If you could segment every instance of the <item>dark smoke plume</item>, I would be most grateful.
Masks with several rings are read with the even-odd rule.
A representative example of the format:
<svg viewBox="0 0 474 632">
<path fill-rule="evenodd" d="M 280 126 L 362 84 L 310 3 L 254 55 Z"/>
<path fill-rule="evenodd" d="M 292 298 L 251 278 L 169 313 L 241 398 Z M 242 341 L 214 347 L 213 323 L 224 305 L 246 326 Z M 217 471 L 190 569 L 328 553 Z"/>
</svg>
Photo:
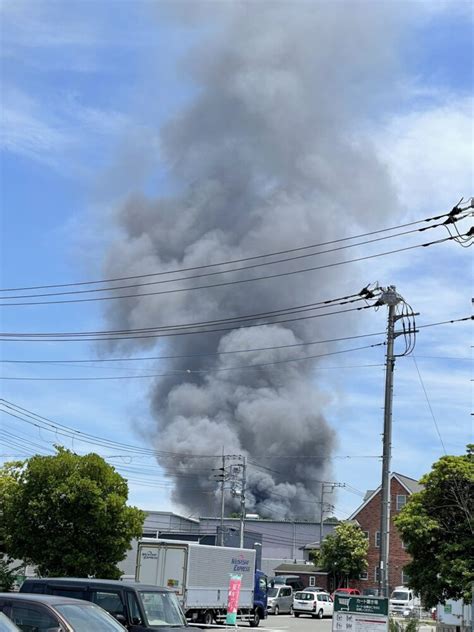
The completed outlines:
<svg viewBox="0 0 474 632">
<path fill-rule="evenodd" d="M 362 142 L 373 112 L 391 97 L 382 88 L 392 72 L 395 87 L 396 66 L 393 53 L 396 28 L 389 3 L 316 2 L 178 3 L 182 19 L 199 21 L 212 13 L 214 20 L 209 38 L 188 60 L 187 67 L 196 88 L 195 99 L 162 129 L 162 152 L 173 193 L 151 198 L 139 193 L 129 198 L 116 217 L 122 237 L 111 247 L 106 260 L 106 276 L 130 275 L 206 264 L 338 238 L 377 219 L 378 225 L 395 209 L 394 192 L 386 172 L 367 140 Z M 156 449 L 191 455 L 233 454 L 242 454 L 270 469 L 248 468 L 247 507 L 267 517 L 312 517 L 318 514 L 319 485 L 315 481 L 331 477 L 330 459 L 264 458 L 273 455 L 323 455 L 330 458 L 335 446 L 335 434 L 322 413 L 328 402 L 315 382 L 314 363 L 306 361 L 270 366 L 255 370 L 216 371 L 227 367 L 300 357 L 312 353 L 306 347 L 178 359 L 159 364 L 160 372 L 204 371 L 208 373 L 181 373 L 157 381 L 150 392 L 156 427 L 151 434 Z M 347 267 L 225 287 L 118 301 L 108 308 L 107 319 L 117 329 L 211 320 L 307 303 L 360 290 Z M 174 355 L 195 355 L 237 349 L 276 346 L 343 335 L 356 325 L 346 315 L 285 324 L 168 339 L 160 348 Z M 174 501 L 183 507 L 202 514 L 216 511 L 215 484 L 210 479 L 210 471 L 219 461 L 183 457 L 159 461 L 175 481 Z M 263 269 L 272 272 L 294 269 L 290 263 Z M 136 341 L 126 348 L 130 351 L 155 343 Z M 253 275 L 248 272 L 226 276 L 225 280 Z"/>
</svg>

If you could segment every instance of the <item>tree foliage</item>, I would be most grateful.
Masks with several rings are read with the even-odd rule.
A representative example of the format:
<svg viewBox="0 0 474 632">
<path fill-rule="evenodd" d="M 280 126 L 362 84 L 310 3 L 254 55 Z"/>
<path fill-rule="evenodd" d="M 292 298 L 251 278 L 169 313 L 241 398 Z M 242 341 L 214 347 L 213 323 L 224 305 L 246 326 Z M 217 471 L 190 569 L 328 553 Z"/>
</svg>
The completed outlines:
<svg viewBox="0 0 474 632">
<path fill-rule="evenodd" d="M 67 576 L 93 576 L 107 578 L 118 578 L 121 574 L 116 564 L 124 558 L 132 539 L 141 536 L 145 513 L 136 508 L 127 506 L 128 490 L 127 482 L 97 454 L 79 456 L 59 446 L 55 456 L 35 456 L 25 461 L 7 465 L 0 470 L 0 508 L 4 545 L 8 554 L 36 566 L 42 575 Z"/>
<path fill-rule="evenodd" d="M 340 522 L 335 528 L 334 533 L 329 535 L 324 539 L 320 551 L 314 555 L 314 562 L 325 571 L 333 574 L 336 586 L 340 586 L 346 583 L 350 579 L 357 579 L 361 573 L 367 569 L 367 561 L 368 541 L 364 533 L 357 524 L 349 522 Z"/>
<path fill-rule="evenodd" d="M 420 481 L 424 486 L 423 490 L 411 496 L 396 520 L 396 525 L 406 546 L 413 559 L 405 568 L 410 578 L 410 584 L 421 596 L 426 606 L 434 606 L 439 602 L 443 603 L 448 599 L 463 599 L 468 602 L 471 600 L 471 586 L 474 579 L 474 558 L 472 554 L 474 549 L 473 520 L 474 496 L 474 461 L 473 446 L 468 446 L 467 454 L 459 456 L 444 456 L 433 464 L 431 472 L 425 475 Z"/>
</svg>

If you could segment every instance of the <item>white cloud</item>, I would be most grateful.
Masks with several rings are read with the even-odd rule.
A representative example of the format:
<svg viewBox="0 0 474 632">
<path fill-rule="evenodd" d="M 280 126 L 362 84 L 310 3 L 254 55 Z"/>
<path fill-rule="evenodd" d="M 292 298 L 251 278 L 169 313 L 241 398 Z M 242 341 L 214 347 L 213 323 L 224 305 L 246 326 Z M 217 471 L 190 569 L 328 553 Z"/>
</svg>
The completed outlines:
<svg viewBox="0 0 474 632">
<path fill-rule="evenodd" d="M 18 89 L 4 86 L 2 103 L 1 120 L 0 149 L 25 157 L 60 170 L 65 170 L 73 164 L 75 174 L 85 173 L 84 163 L 90 162 L 81 159 L 85 153 L 90 156 L 100 152 L 100 143 L 113 142 L 128 129 L 133 128 L 130 119 L 120 112 L 96 108 L 81 104 L 75 96 L 68 94 L 60 95 L 55 102 L 52 98 L 42 100 L 34 99 Z"/>
<path fill-rule="evenodd" d="M 397 187 L 401 202 L 404 207 L 416 210 L 436 205 L 437 209 L 449 208 L 463 194 L 468 196 L 472 192 L 473 176 L 472 163 L 473 141 L 473 111 L 474 101 L 472 97 L 458 98 L 451 94 L 444 102 L 433 105 L 424 110 L 418 110 L 403 114 L 391 120 L 384 128 L 379 130 L 376 136 L 376 143 L 380 155 L 388 166 Z"/>
</svg>

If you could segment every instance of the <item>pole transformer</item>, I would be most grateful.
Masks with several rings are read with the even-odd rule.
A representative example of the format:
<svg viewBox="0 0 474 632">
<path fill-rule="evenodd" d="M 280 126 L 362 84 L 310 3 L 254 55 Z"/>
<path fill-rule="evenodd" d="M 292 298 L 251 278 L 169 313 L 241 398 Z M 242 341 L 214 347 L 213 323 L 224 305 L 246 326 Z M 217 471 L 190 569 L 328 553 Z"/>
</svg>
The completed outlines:
<svg viewBox="0 0 474 632">
<path fill-rule="evenodd" d="M 324 496 L 327 493 L 332 493 L 336 487 L 345 487 L 345 483 L 327 482 L 321 482 L 321 490 L 320 511 L 320 517 L 319 540 L 320 548 L 323 540 L 323 525 L 325 509 Z M 328 506 L 329 509 L 334 509 L 333 505 Z"/>
<path fill-rule="evenodd" d="M 386 368 L 384 414 L 382 481 L 381 491 L 382 495 L 380 539 L 380 565 L 379 586 L 380 596 L 389 597 L 389 554 L 390 532 L 390 511 L 391 505 L 390 488 L 391 449 L 392 437 L 392 413 L 393 391 L 393 379 L 395 363 L 394 348 L 396 313 L 396 305 L 403 299 L 397 294 L 395 286 L 389 286 L 383 292 L 378 304 L 388 305 L 387 349 L 386 358 Z"/>
</svg>

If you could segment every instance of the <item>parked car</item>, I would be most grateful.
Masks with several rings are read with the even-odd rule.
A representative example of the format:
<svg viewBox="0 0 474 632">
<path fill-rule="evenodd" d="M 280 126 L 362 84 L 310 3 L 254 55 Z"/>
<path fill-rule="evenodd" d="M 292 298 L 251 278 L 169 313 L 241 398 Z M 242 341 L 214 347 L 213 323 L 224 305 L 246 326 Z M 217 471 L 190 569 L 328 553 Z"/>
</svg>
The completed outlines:
<svg viewBox="0 0 474 632">
<path fill-rule="evenodd" d="M 59 596 L 12 593 L 0 593 L 0 609 L 22 632 L 34 632 L 38 631 L 57 632 L 124 632 L 125 628 L 109 614 L 93 603 Z"/>
<path fill-rule="evenodd" d="M 21 632 L 19 628 L 9 619 L 6 616 L 3 612 L 0 612 L 0 632 Z"/>
<path fill-rule="evenodd" d="M 333 601 L 336 594 L 338 595 L 342 595 L 357 596 L 361 595 L 361 594 L 359 590 L 354 588 L 344 588 L 342 587 L 337 589 L 330 595 Z"/>
<path fill-rule="evenodd" d="M 79 578 L 51 578 L 37 579 L 25 579 L 20 589 L 20 594 L 28 593 L 58 595 L 79 599 L 94 603 L 108 612 L 131 632 L 143 632 L 151 630 L 166 632 L 170 627 L 179 632 L 179 629 L 189 629 L 180 605 L 174 592 L 165 588 L 133 582 L 124 582 L 116 580 L 106 580 Z"/>
<path fill-rule="evenodd" d="M 304 585 L 299 576 L 297 575 L 278 575 L 270 579 L 269 586 L 273 587 L 277 585 L 284 585 L 291 586 L 294 591 L 300 591 L 304 589 Z"/>
<path fill-rule="evenodd" d="M 277 615 L 281 613 L 288 613 L 292 614 L 293 602 L 293 591 L 291 586 L 281 585 L 276 585 L 272 588 L 268 589 L 267 596 L 267 609 L 268 613 Z"/>
<path fill-rule="evenodd" d="M 365 596 L 375 596 L 375 597 L 379 596 L 379 590 L 376 588 L 366 588 L 365 590 L 364 588 L 362 595 Z"/>
<path fill-rule="evenodd" d="M 334 605 L 329 594 L 323 591 L 319 592 L 303 591 L 297 592 L 294 596 L 293 605 L 293 612 L 295 617 L 298 617 L 302 614 L 306 614 L 316 618 L 322 619 L 325 616 L 332 616 Z"/>
</svg>

